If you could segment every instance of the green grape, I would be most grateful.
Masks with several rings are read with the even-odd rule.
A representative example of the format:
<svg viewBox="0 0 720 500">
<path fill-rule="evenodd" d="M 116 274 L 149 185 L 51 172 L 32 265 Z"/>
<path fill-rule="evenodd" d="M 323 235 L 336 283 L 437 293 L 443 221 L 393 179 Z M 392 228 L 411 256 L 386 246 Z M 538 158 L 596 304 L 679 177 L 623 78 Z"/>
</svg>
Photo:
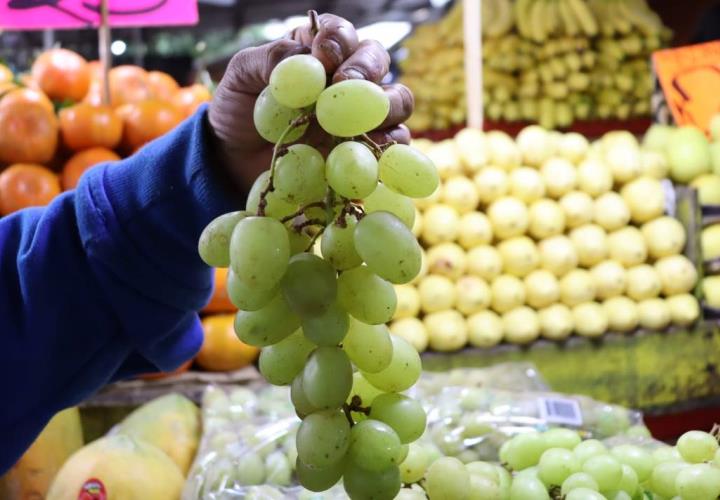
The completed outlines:
<svg viewBox="0 0 720 500">
<path fill-rule="evenodd" d="M 432 161 L 420 151 L 410 146 L 402 144 L 396 144 L 389 147 L 382 155 L 379 161 L 380 178 L 389 188 L 398 193 L 414 198 L 424 198 L 433 194 L 439 185 L 439 178 L 436 168 Z"/>
<path fill-rule="evenodd" d="M 681 470 L 691 466 L 685 462 L 675 461 L 661 462 L 653 470 L 650 481 L 651 490 L 662 497 L 671 498 L 677 496 L 676 479 Z"/>
<path fill-rule="evenodd" d="M 259 358 L 259 370 L 268 382 L 275 385 L 285 385 L 290 384 L 297 375 L 301 372 L 305 365 L 308 356 L 315 347 L 311 342 L 306 339 L 301 328 L 289 336 L 277 343 L 262 349 Z"/>
<path fill-rule="evenodd" d="M 396 217 L 388 212 L 374 212 L 361 219 L 355 228 L 354 235 L 355 248 L 370 270 L 386 280 L 396 284 L 407 283 L 417 276 L 420 271 L 422 260 L 422 250 L 412 232 Z"/>
<path fill-rule="evenodd" d="M 417 443 L 410 443 L 408 450 L 408 454 L 404 461 L 400 464 L 400 471 L 402 482 L 407 484 L 419 482 L 423 477 L 431 462 L 431 457 L 424 445 Z"/>
<path fill-rule="evenodd" d="M 246 211 L 238 211 L 227 213 L 216 218 L 207 225 L 201 234 L 198 244 L 198 249 L 200 256 L 205 263 L 212 267 L 217 267 L 226 268 L 230 266 L 230 241 L 233 230 L 239 221 L 251 214 Z"/>
<path fill-rule="evenodd" d="M 281 199 L 276 192 L 272 191 L 266 195 L 265 215 L 277 219 L 281 219 L 294 213 L 297 211 L 297 206 L 289 203 Z M 251 188 L 246 201 L 246 210 L 254 214 L 258 213 L 260 198 L 261 194 L 266 188 L 268 184 L 270 175 L 270 171 L 266 170 L 259 175 Z"/>
<path fill-rule="evenodd" d="M 561 491 L 562 495 L 566 495 L 572 490 L 580 488 L 587 488 L 595 491 L 599 491 L 599 486 L 593 477 L 586 473 L 582 472 L 576 472 L 567 477 L 563 482 L 561 486 Z"/>
<path fill-rule="evenodd" d="M 507 442 L 507 446 L 502 460 L 514 471 L 519 471 L 538 464 L 540 458 L 547 448 L 544 440 L 541 434 L 534 431 L 529 432 L 517 435 Z"/>
<path fill-rule="evenodd" d="M 622 466 L 619 461 L 610 455 L 598 455 L 588 459 L 582 466 L 582 470 L 592 476 L 598 484 L 600 490 L 608 490 L 614 488 L 620 481 L 622 477 Z"/>
<path fill-rule="evenodd" d="M 396 458 L 396 463 L 399 464 L 403 462 L 406 459 L 409 452 L 409 445 L 407 444 L 401 444 L 398 454 Z"/>
<path fill-rule="evenodd" d="M 606 500 L 605 496 L 591 489 L 587 488 L 580 487 L 572 490 L 563 498 L 566 500 Z M 512 498 L 512 500 L 517 500 L 513 498 Z"/>
<path fill-rule="evenodd" d="M 717 450 L 714 457 L 713 462 L 715 466 L 720 468 L 720 449 L 718 450 Z"/>
<path fill-rule="evenodd" d="M 239 311 L 236 315 L 234 325 L 235 331 L 239 339 L 247 344 L 258 347 L 262 347 L 274 344 L 284 339 L 300 327 L 300 318 L 291 311 L 281 294 L 278 294 L 264 307 L 256 311 Z"/>
<path fill-rule="evenodd" d="M 654 464 L 651 454 L 638 446 L 630 445 L 620 445 L 615 447 L 611 450 L 611 454 L 621 463 L 632 467 L 636 473 L 640 482 L 646 481 L 651 475 Z"/>
<path fill-rule="evenodd" d="M 311 355 L 303 371 L 303 379 L 302 386 L 309 402 L 318 408 L 339 408 L 346 401 L 352 386 L 352 367 L 347 356 L 339 347 L 318 347 Z"/>
<path fill-rule="evenodd" d="M 351 430 L 349 456 L 354 463 L 365 470 L 379 472 L 396 465 L 400 465 L 398 459 L 401 446 L 400 440 L 395 432 L 388 424 L 372 419 L 368 419 L 357 423 Z"/>
<path fill-rule="evenodd" d="M 654 465 L 656 466 L 660 463 L 669 461 L 674 462 L 683 460 L 676 448 L 672 446 L 661 446 L 653 451 L 652 456 Z"/>
<path fill-rule="evenodd" d="M 290 248 L 286 228 L 279 221 L 266 217 L 246 217 L 236 225 L 232 235 L 230 247 L 231 267 L 237 278 L 249 287 L 257 287 L 262 290 L 267 290 L 275 286 L 285 274 L 290 256 Z"/>
<path fill-rule="evenodd" d="M 676 489 L 679 496 L 684 500 L 716 500 L 720 494 L 720 470 L 708 464 L 694 464 L 681 470 L 677 475 L 675 482 Z"/>
<path fill-rule="evenodd" d="M 316 468 L 310 467 L 302 462 L 298 457 L 296 461 L 296 472 L 298 480 L 303 487 L 311 491 L 320 492 L 327 490 L 339 482 L 342 477 L 345 467 L 345 461 L 341 460 L 325 468 Z"/>
<path fill-rule="evenodd" d="M 474 461 L 465 464 L 467 471 L 473 476 L 480 476 L 485 477 L 491 480 L 492 482 L 497 483 L 499 482 L 499 476 L 497 471 L 497 467 L 493 464 L 487 462 L 479 461 Z"/>
<path fill-rule="evenodd" d="M 402 443 L 409 443 L 415 441 L 424 433 L 426 425 L 426 414 L 421 404 L 417 401 L 404 395 L 392 393 L 388 393 L 379 396 L 374 400 L 369 417 L 385 423 L 394 429 Z"/>
<path fill-rule="evenodd" d="M 363 372 L 363 377 L 374 386 L 379 389 L 388 392 L 401 392 L 411 387 L 418 379 L 422 370 L 422 365 L 419 355 L 413 346 L 403 339 L 392 334 L 391 337 L 393 348 L 393 352 L 391 361 L 388 367 L 377 373 L 369 373 Z"/>
<path fill-rule="evenodd" d="M 632 497 L 627 492 L 620 490 L 611 490 L 602 492 L 603 497 L 609 500 L 632 500 Z"/>
<path fill-rule="evenodd" d="M 289 127 L 291 123 L 302 115 L 303 110 L 290 108 L 282 105 L 274 98 L 270 90 L 267 86 L 260 94 L 255 103 L 253 115 L 255 127 L 261 137 L 272 143 L 277 143 L 280 139 L 284 131 Z M 303 124 L 292 129 L 286 133 L 283 143 L 289 143 L 297 141 L 305 132 L 307 128 L 308 124 Z"/>
<path fill-rule="evenodd" d="M 266 477 L 266 473 L 263 459 L 257 453 L 251 452 L 247 452 L 238 457 L 235 472 L 235 477 L 240 484 L 247 485 L 254 485 L 263 484 Z"/>
<path fill-rule="evenodd" d="M 303 230 L 297 231 L 291 227 L 287 227 L 287 230 L 290 247 L 290 252 L 291 256 L 304 252 L 308 249 L 313 238 Z"/>
<path fill-rule="evenodd" d="M 451 457 L 444 457 L 435 461 L 429 466 L 425 475 L 425 488 L 430 498 L 434 500 L 459 500 L 467 498 L 468 492 L 470 488 L 470 475 L 462 462 L 455 458 Z"/>
<path fill-rule="evenodd" d="M 545 451 L 541 457 L 538 466 L 538 477 L 549 487 L 553 485 L 560 486 L 567 477 L 574 473 L 579 471 L 579 466 L 575 457 L 570 450 L 563 448 L 552 448 Z"/>
<path fill-rule="evenodd" d="M 427 500 L 427 496 L 422 489 L 401 488 L 394 500 Z"/>
<path fill-rule="evenodd" d="M 302 205 L 320 200 L 325 196 L 327 186 L 325 179 L 325 162 L 323 157 L 317 149 L 304 144 L 296 144 L 288 147 L 286 153 L 277 160 L 274 179 L 275 193 L 286 202 L 297 205 Z"/>
<path fill-rule="evenodd" d="M 291 401 L 299 418 L 303 419 L 308 415 L 317 411 L 319 409 L 308 400 L 303 387 L 303 377 L 301 373 L 295 377 L 291 385 L 291 392 L 290 390 Z"/>
<path fill-rule="evenodd" d="M 360 266 L 343 272 L 338 279 L 337 297 L 340 305 L 354 317 L 362 322 L 370 324 L 383 324 L 391 320 L 397 305 L 397 300 L 393 286 L 372 272 L 365 266 Z"/>
<path fill-rule="evenodd" d="M 383 183 L 378 183 L 376 189 L 362 201 L 366 213 L 371 213 L 381 211 L 392 213 L 399 219 L 411 230 L 415 220 L 415 207 L 411 199 L 405 196 L 399 194 L 389 189 Z"/>
<path fill-rule="evenodd" d="M 261 289 L 257 286 L 253 287 L 248 286 L 238 279 L 233 270 L 229 269 L 227 277 L 226 288 L 230 300 L 238 309 L 246 311 L 256 311 L 266 306 L 274 297 L 278 295 L 279 287 L 274 286 L 266 290 Z"/>
<path fill-rule="evenodd" d="M 337 270 L 347 270 L 358 266 L 362 264 L 362 260 L 355 249 L 354 242 L 354 231 L 357 224 L 356 216 L 344 215 L 344 225 L 342 226 L 335 222 L 328 225 L 323 233 L 321 241 L 321 252 L 324 258 L 334 266 Z"/>
<path fill-rule="evenodd" d="M 370 471 L 362 468 L 356 464 L 350 462 L 345 469 L 343 479 L 344 488 L 351 500 L 393 500 L 398 493 L 401 486 L 400 475 L 398 467 L 394 466 L 380 472 Z"/>
<path fill-rule="evenodd" d="M 317 316 L 303 318 L 302 324 L 305 337 L 318 346 L 336 346 L 342 342 L 348 332 L 350 322 L 350 318 L 346 311 L 340 307 L 337 303 L 332 303 L 325 312 Z"/>
<path fill-rule="evenodd" d="M 353 382 L 350 395 L 347 401 L 349 405 L 353 396 L 358 396 L 360 399 L 360 404 L 365 407 L 372 405 L 376 397 L 384 393 L 382 391 L 376 388 L 366 380 L 360 372 L 355 372 L 353 375 Z"/>
<path fill-rule="evenodd" d="M 266 475 L 265 482 L 268 484 L 282 486 L 289 486 L 291 482 L 292 470 L 288 459 L 283 451 L 274 451 L 265 458 L 265 465 Z"/>
<path fill-rule="evenodd" d="M 302 317 L 316 316 L 324 313 L 335 301 L 337 293 L 337 281 L 336 272 L 330 264 L 314 254 L 306 253 L 301 253 L 291 257 L 287 266 L 287 270 L 281 282 L 281 289 L 286 300 L 293 311 Z"/>
<path fill-rule="evenodd" d="M 638 488 L 639 484 L 638 476 L 634 469 L 628 465 L 622 464 L 622 476 L 620 482 L 616 485 L 616 489 L 626 492 L 630 495 L 634 495 Z"/>
<path fill-rule="evenodd" d="M 325 176 L 330 187 L 341 196 L 352 199 L 361 199 L 371 194 L 377 185 L 378 173 L 377 160 L 371 151 L 363 143 L 348 141 L 340 144 L 333 148 L 327 158 Z"/>
<path fill-rule="evenodd" d="M 581 441 L 579 434 L 575 431 L 562 428 L 554 428 L 556 429 L 551 429 L 543 433 L 543 438 L 545 441 L 547 448 L 564 448 L 572 451 Z"/>
<path fill-rule="evenodd" d="M 341 409 L 334 409 L 315 412 L 305 417 L 297 431 L 296 442 L 299 460 L 310 467 L 319 468 L 325 468 L 337 463 L 342 460 L 348 450 L 350 443 L 350 425 Z"/>
<path fill-rule="evenodd" d="M 579 464 L 582 466 L 586 460 L 594 456 L 607 454 L 609 452 L 603 443 L 595 439 L 590 439 L 581 442 L 572 450 L 577 459 Z"/>
<path fill-rule="evenodd" d="M 512 477 L 509 471 L 501 465 L 495 465 L 499 480 L 498 479 L 498 484 L 500 487 L 503 500 L 507 499 L 509 497 L 511 484 L 512 484 Z"/>
<path fill-rule="evenodd" d="M 530 475 L 521 475 L 514 478 L 510 491 L 510 500 L 549 500 L 550 498 L 545 486 L 539 479 Z"/>
<path fill-rule="evenodd" d="M 326 75 L 324 67 L 320 61 L 311 55 L 300 54 L 286 58 L 277 65 L 270 74 L 269 84 L 274 98 L 282 105 L 291 108 L 301 108 L 313 104 L 324 89 L 326 84 Z"/>
<path fill-rule="evenodd" d="M 685 461 L 691 463 L 698 463 L 713 460 L 715 454 L 719 448 L 717 438 L 708 433 L 700 431 L 690 431 L 683 434 L 678 440 L 676 446 L 677 450 Z"/>
<path fill-rule="evenodd" d="M 486 477 L 471 475 L 470 478 L 470 489 L 466 498 L 468 500 L 504 500 L 500 486 Z"/>
<path fill-rule="evenodd" d="M 381 87 L 371 82 L 364 80 L 354 79 L 340 82 L 332 85 L 323 91 L 317 99 L 316 108 L 317 119 L 322 128 L 331 135 L 339 137 L 350 137 L 357 136 L 370 131 L 381 125 L 389 113 L 389 99 Z"/>
<path fill-rule="evenodd" d="M 648 428 L 644 425 L 636 425 L 629 427 L 625 434 L 631 437 L 644 437 L 651 438 L 652 436 Z"/>
<path fill-rule="evenodd" d="M 390 363 L 392 358 L 393 346 L 388 328 L 384 324 L 378 325 L 367 325 L 351 317 L 348 331 L 343 343 L 343 348 L 350 359 L 360 370 L 370 373 L 376 373 L 387 367 Z"/>
</svg>

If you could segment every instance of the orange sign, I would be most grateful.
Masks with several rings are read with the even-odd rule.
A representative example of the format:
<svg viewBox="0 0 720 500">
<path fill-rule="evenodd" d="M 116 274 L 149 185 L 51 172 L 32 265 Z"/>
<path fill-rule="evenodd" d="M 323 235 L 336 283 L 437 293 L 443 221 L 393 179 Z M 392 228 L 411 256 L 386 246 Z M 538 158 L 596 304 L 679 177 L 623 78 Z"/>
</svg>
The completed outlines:
<svg viewBox="0 0 720 500">
<path fill-rule="evenodd" d="M 720 111 L 720 41 L 658 51 L 653 54 L 654 68 L 676 123 L 680 125 L 692 124 L 708 132 L 711 117 Z"/>
</svg>

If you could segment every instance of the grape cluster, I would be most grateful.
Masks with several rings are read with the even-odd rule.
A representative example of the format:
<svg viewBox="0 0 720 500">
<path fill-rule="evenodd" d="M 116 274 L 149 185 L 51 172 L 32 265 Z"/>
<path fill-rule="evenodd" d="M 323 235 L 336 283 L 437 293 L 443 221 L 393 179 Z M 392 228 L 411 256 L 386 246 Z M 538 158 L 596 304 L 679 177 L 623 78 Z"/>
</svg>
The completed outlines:
<svg viewBox="0 0 720 500">
<path fill-rule="evenodd" d="M 393 284 L 410 282 L 420 271 L 422 251 L 411 231 L 415 216 L 411 197 L 427 197 L 438 187 L 438 177 L 432 162 L 425 155 L 403 144 L 377 144 L 366 134 L 382 124 L 389 112 L 389 100 L 380 86 L 364 80 L 347 80 L 326 87 L 327 76 L 323 65 L 311 55 L 296 55 L 282 61 L 271 73 L 269 85 L 258 97 L 254 111 L 255 127 L 262 137 L 275 144 L 270 169 L 258 177 L 248 196 L 246 210 L 223 215 L 208 224 L 199 241 L 199 254 L 208 265 L 229 268 L 227 287 L 229 297 L 239 309 L 234 330 L 243 342 L 263 348 L 259 360 L 260 371 L 271 384 L 291 386 L 291 400 L 302 422 L 297 433 L 297 474 L 304 488 L 323 492 L 342 479 L 351 499 L 392 499 L 401 485 L 398 465 L 404 460 L 409 444 L 423 435 L 427 418 L 420 403 L 399 393 L 413 386 L 422 369 L 417 351 L 403 339 L 391 335 L 385 323 L 391 319 L 397 305 Z M 315 120 L 336 144 L 325 157 L 316 147 L 298 142 Z"/>
</svg>

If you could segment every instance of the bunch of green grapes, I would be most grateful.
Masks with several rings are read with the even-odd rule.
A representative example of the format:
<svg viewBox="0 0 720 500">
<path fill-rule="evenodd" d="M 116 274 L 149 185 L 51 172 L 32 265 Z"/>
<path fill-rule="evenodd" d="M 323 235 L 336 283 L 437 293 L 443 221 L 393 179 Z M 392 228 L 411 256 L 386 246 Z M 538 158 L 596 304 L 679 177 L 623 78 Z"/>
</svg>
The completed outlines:
<svg viewBox="0 0 720 500">
<path fill-rule="evenodd" d="M 407 283 L 420 272 L 422 250 L 411 232 L 414 216 L 412 197 L 427 197 L 438 187 L 438 176 L 432 162 L 420 152 L 404 144 L 375 144 L 366 134 L 383 123 L 389 111 L 389 100 L 379 85 L 363 80 L 347 80 L 326 87 L 327 76 L 321 63 L 310 55 L 296 55 L 281 62 L 272 72 L 269 85 L 257 99 L 253 117 L 260 136 L 276 144 L 270 168 L 257 179 L 249 194 L 245 210 L 222 215 L 207 226 L 199 241 L 200 256 L 211 266 L 229 267 L 227 292 L 238 309 L 234 328 L 241 341 L 262 348 L 259 369 L 271 384 L 291 386 L 291 399 L 302 422 L 297 433 L 297 475 L 304 488 L 323 492 L 341 479 L 351 499 L 393 499 L 401 486 L 399 467 L 411 443 L 423 434 L 427 420 L 420 403 L 400 393 L 413 385 L 421 373 L 420 357 L 409 343 L 390 334 L 386 325 L 397 307 L 393 284 Z M 301 142 L 308 125 L 315 120 L 336 144 L 326 156 L 313 146 Z"/>
</svg>

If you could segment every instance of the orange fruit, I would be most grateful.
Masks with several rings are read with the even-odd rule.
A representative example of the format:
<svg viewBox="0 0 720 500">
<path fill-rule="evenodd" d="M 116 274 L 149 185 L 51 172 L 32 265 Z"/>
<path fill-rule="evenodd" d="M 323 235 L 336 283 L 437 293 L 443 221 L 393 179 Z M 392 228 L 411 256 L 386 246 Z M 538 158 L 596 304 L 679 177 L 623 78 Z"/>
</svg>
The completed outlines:
<svg viewBox="0 0 720 500">
<path fill-rule="evenodd" d="M 171 104 L 156 100 L 147 100 L 133 105 L 121 113 L 124 119 L 123 143 L 130 151 L 134 151 L 151 141 L 163 135 L 171 130 L 181 122 L 183 118 L 180 114 Z"/>
<path fill-rule="evenodd" d="M 0 215 L 7 215 L 27 207 L 47 205 L 56 196 L 60 193 L 60 185 L 57 175 L 50 170 L 40 165 L 30 164 L 15 164 L 4 170 L 0 175 Z"/>
<path fill-rule="evenodd" d="M 80 101 L 84 98 L 88 91 L 90 84 L 90 71 L 86 60 L 78 54 L 70 50 L 57 48 L 49 50 L 43 53 L 35 60 L 31 71 L 32 77 L 42 91 L 46 93 L 51 99 Z"/>
<path fill-rule="evenodd" d="M 234 318 L 233 314 L 206 316 L 202 321 L 205 336 L 203 344 L 195 360 L 198 365 L 209 371 L 230 371 L 239 369 L 252 363 L 259 354 L 259 348 L 242 343 L 237 337 L 233 328 Z"/>
<path fill-rule="evenodd" d="M 130 103 L 137 103 L 151 98 L 151 89 L 148 80 L 148 74 L 144 69 L 137 66 L 127 65 L 123 65 L 111 69 L 109 73 L 111 105 L 115 107 Z"/>
<path fill-rule="evenodd" d="M 81 176 L 90 168 L 100 163 L 112 161 L 117 161 L 121 159 L 114 151 L 101 147 L 95 147 L 77 153 L 70 158 L 64 166 L 61 175 L 62 186 L 64 190 L 74 189 L 77 185 Z"/>
<path fill-rule="evenodd" d="M 147 79 L 153 99 L 165 101 L 171 101 L 171 100 L 180 87 L 173 77 L 166 73 L 161 71 L 149 71 Z"/>
<path fill-rule="evenodd" d="M 52 104 L 44 94 L 35 90 L 25 88 L 10 91 L 0 99 L 0 163 L 48 163 L 53 157 L 57 148 L 58 136 L 58 122 L 54 112 Z"/>
<path fill-rule="evenodd" d="M 12 82 L 14 78 L 13 72 L 6 66 L 2 64 L 0 64 L 0 84 Z"/>
<path fill-rule="evenodd" d="M 8 93 L 13 90 L 15 90 L 19 88 L 15 83 L 11 82 L 0 82 L 0 98 L 1 100 L 2 96 Z"/>
<path fill-rule="evenodd" d="M 98 146 L 110 149 L 117 147 L 122 137 L 122 120 L 111 108 L 103 106 L 95 106 L 85 103 L 80 103 L 71 107 L 62 109 L 59 113 L 60 128 L 64 142 L 68 148 L 76 151 Z"/>
<path fill-rule="evenodd" d="M 200 105 L 211 100 L 212 96 L 209 90 L 204 86 L 200 84 L 195 84 L 190 86 L 181 88 L 175 95 L 172 101 L 175 106 L 182 114 L 184 118 L 188 117 L 194 113 Z"/>
<path fill-rule="evenodd" d="M 238 309 L 230 301 L 227 293 L 226 286 L 228 270 L 225 268 L 215 268 L 215 275 L 213 293 L 208 304 L 204 307 L 203 312 L 210 313 L 232 312 Z"/>
<path fill-rule="evenodd" d="M 144 380 L 155 380 L 162 379 L 173 376 L 181 374 L 187 372 L 192 364 L 193 360 L 191 359 L 184 363 L 179 367 L 177 369 L 170 372 L 155 372 L 143 374 L 139 375 L 138 377 Z"/>
</svg>

